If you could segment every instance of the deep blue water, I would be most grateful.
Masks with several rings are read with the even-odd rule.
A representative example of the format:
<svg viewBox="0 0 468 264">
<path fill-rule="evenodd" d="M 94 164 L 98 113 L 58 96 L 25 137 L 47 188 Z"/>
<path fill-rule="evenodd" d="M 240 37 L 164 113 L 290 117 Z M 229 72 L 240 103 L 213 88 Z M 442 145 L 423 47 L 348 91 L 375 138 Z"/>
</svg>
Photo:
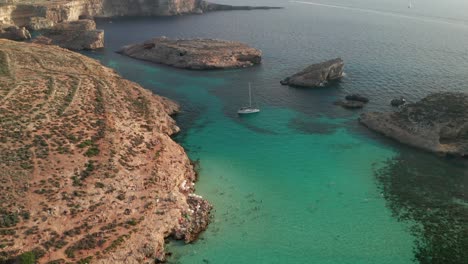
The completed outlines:
<svg viewBox="0 0 468 264">
<path fill-rule="evenodd" d="M 435 91 L 468 91 L 468 4 L 461 1 L 412 1 L 413 9 L 408 9 L 408 1 L 332 0 L 292 2 L 282 0 L 224 1 L 220 3 L 285 6 L 283 10 L 221 12 L 198 15 L 162 18 L 124 18 L 98 20 L 98 27 L 105 30 L 106 46 L 105 50 L 87 54 L 114 68 L 125 77 L 181 103 L 183 112 L 176 118 L 183 131 L 176 138 L 187 150 L 191 159 L 200 159 L 201 169 L 197 191 L 215 205 L 213 222 L 198 242 L 185 246 L 173 241 L 167 246 L 174 254 L 170 262 L 178 263 L 468 263 L 468 166 L 462 161 L 450 160 L 408 148 L 368 131 L 355 121 L 362 111 L 390 111 L 389 101 L 395 97 L 404 96 L 413 101 Z M 262 66 L 239 70 L 217 71 L 186 71 L 130 59 L 115 53 L 121 46 L 161 35 L 180 38 L 203 37 L 242 41 L 262 50 L 264 55 Z M 281 86 L 278 81 L 310 64 L 337 57 L 344 58 L 346 78 L 320 89 L 298 89 Z M 364 110 L 350 111 L 331 104 L 347 94 L 358 92 L 372 99 Z M 260 114 L 243 118 L 237 117 L 236 110 L 247 102 L 247 82 L 252 82 L 256 103 L 263 109 Z"/>
</svg>

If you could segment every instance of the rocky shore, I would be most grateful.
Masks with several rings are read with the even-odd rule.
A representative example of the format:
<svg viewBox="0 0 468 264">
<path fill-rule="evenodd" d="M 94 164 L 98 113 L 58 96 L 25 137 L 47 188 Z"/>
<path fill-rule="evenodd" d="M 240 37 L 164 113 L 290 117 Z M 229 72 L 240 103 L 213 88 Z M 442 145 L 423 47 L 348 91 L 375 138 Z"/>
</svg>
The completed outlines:
<svg viewBox="0 0 468 264">
<path fill-rule="evenodd" d="M 241 68 L 248 67 L 261 63 L 261 51 L 239 42 L 211 39 L 171 39 L 164 37 L 158 37 L 144 42 L 144 43 L 128 45 L 124 47 L 118 52 L 133 58 L 167 65 L 179 68 L 192 69 L 198 70 L 215 69 Z"/>
<path fill-rule="evenodd" d="M 321 63 L 315 64 L 309 66 L 303 70 L 291 76 L 284 79 L 280 82 L 283 85 L 295 86 L 300 87 L 318 87 L 323 86 L 329 81 L 339 79 L 343 76 L 344 63 L 341 57 Z"/>
<path fill-rule="evenodd" d="M 164 238 L 171 236 L 191 242 L 205 229 L 210 220 L 211 205 L 201 197 L 194 194 L 195 170 L 183 148 L 171 140 L 171 135 L 179 131 L 171 115 L 178 111 L 178 105 L 170 100 L 160 97 L 132 82 L 125 80 L 112 70 L 85 56 L 57 47 L 0 40 L 0 112 L 2 116 L 0 127 L 0 227 L 1 236 L 0 262 L 29 259 L 33 263 L 149 263 L 166 259 Z"/>
<path fill-rule="evenodd" d="M 390 113 L 383 113 L 375 112 L 362 114 L 359 120 L 363 124 L 371 129 L 381 133 L 402 143 L 440 154 L 466 157 L 468 154 L 468 110 L 468 94 L 464 93 L 444 92 L 432 94 L 417 102 L 403 105 L 398 111 Z"/>
</svg>

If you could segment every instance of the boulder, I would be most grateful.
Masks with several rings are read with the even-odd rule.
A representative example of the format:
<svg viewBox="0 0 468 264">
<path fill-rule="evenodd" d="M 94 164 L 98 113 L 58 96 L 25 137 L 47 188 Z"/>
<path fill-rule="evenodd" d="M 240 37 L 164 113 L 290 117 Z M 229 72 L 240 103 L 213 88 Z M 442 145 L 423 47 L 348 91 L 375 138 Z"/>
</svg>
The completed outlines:
<svg viewBox="0 0 468 264">
<path fill-rule="evenodd" d="M 48 45 L 52 45 L 53 43 L 52 39 L 48 38 L 44 36 L 39 36 L 34 39 L 33 40 L 32 42 L 37 44 Z"/>
<path fill-rule="evenodd" d="M 359 121 L 364 125 L 371 129 L 381 133 L 400 142 L 429 151 L 444 154 L 467 157 L 468 155 L 468 110 L 468 93 L 441 92 L 429 95 L 418 102 L 406 104 L 397 111 L 388 113 L 376 112 L 365 113 L 361 115 Z"/>
<path fill-rule="evenodd" d="M 13 40 L 20 41 L 31 39 L 31 35 L 29 31 L 24 27 L 13 26 L 9 26 L 5 28 L 0 28 L 0 38 Z"/>
<path fill-rule="evenodd" d="M 159 37 L 150 40 L 143 43 L 124 46 L 119 52 L 120 53 L 134 58 L 163 64 L 179 68 L 200 70 L 213 69 L 242 68 L 249 67 L 261 63 L 261 51 L 239 42 L 229 41 L 214 39 L 171 39 L 164 37 Z"/>
<path fill-rule="evenodd" d="M 340 58 L 330 60 L 322 63 L 316 64 L 311 65 L 306 68 L 298 73 L 284 79 L 280 83 L 283 85 L 295 86 L 300 87 L 318 87 L 323 86 L 329 81 L 339 79 L 343 76 L 344 61 Z"/>
</svg>

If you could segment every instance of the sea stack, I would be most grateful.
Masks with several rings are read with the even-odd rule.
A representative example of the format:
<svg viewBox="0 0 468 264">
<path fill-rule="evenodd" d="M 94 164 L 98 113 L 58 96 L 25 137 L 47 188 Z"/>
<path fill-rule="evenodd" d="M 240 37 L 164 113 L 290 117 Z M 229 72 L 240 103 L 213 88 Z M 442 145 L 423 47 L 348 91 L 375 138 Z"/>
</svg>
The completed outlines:
<svg viewBox="0 0 468 264">
<path fill-rule="evenodd" d="M 283 85 L 295 86 L 300 87 L 318 87 L 323 86 L 329 81 L 339 79 L 343 76 L 344 63 L 341 57 L 321 63 L 315 64 L 309 66 L 303 70 L 291 76 L 284 79 L 280 82 Z"/>
<path fill-rule="evenodd" d="M 468 155 L 468 94 L 464 93 L 444 92 L 431 94 L 418 102 L 404 105 L 396 112 L 386 113 L 374 112 L 362 114 L 359 120 L 363 124 L 371 129 L 381 133 L 402 143 L 436 153 L 467 157 Z"/>
<path fill-rule="evenodd" d="M 139 44 L 134 44 L 125 46 L 118 52 L 133 58 L 167 65 L 180 68 L 199 70 L 241 68 L 248 67 L 261 63 L 261 51 L 239 42 L 214 39 L 171 39 L 164 37 L 158 37 Z"/>
</svg>

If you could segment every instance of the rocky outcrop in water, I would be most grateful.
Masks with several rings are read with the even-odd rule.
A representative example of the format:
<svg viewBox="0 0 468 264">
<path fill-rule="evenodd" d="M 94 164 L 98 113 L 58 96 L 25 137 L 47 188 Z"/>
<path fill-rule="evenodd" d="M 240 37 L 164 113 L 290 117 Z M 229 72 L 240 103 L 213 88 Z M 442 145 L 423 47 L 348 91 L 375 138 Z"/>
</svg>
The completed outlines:
<svg viewBox="0 0 468 264">
<path fill-rule="evenodd" d="M 187 242 L 193 241 L 209 222 L 211 205 L 194 193 L 195 171 L 183 148 L 171 139 L 171 135 L 180 131 L 170 116 L 179 110 L 178 105 L 120 77 L 114 70 L 105 67 L 95 60 L 59 47 L 0 40 L 0 234 L 1 240 L 0 263 L 26 263 L 20 259 L 28 259 L 30 263 L 152 263 L 156 259 L 163 261 L 165 257 L 165 238 L 177 234 Z"/>
<path fill-rule="evenodd" d="M 366 103 L 360 101 L 348 100 L 343 100 L 339 101 L 333 103 L 336 105 L 338 105 L 344 107 L 342 108 L 353 109 L 359 109 L 364 107 Z"/>
<path fill-rule="evenodd" d="M 105 47 L 104 46 L 104 31 L 96 29 L 96 25 L 94 21 L 90 20 L 80 20 L 76 21 L 59 23 L 52 28 L 43 32 L 43 37 L 50 39 L 50 43 L 65 48 L 75 50 L 91 50 Z M 32 42 L 44 43 L 44 38 L 42 38 Z"/>
<path fill-rule="evenodd" d="M 278 9 L 282 9 L 282 7 L 259 6 L 236 6 L 220 4 L 217 4 L 204 1 L 199 1 L 198 7 L 202 12 L 223 11 L 244 10 L 263 10 Z"/>
<path fill-rule="evenodd" d="M 464 93 L 459 93 L 445 92 L 432 94 L 418 102 L 404 105 L 400 110 L 392 113 L 386 113 L 374 112 L 362 114 L 359 120 L 363 124 L 371 129 L 381 133 L 400 142 L 429 151 L 443 154 L 447 154 L 459 156 L 468 156 L 468 94 Z"/>
<path fill-rule="evenodd" d="M 370 100 L 366 97 L 359 94 L 351 94 L 346 96 L 345 95 L 345 100 L 338 101 L 333 104 L 338 105 L 344 107 L 342 108 L 353 109 L 359 109 L 364 107 L 369 101 Z"/>
<path fill-rule="evenodd" d="M 29 31 L 27 29 L 23 27 L 12 26 L 8 26 L 4 28 L 0 28 L 0 38 L 5 39 L 15 40 L 18 41 L 22 41 L 26 40 L 31 39 L 31 35 Z"/>
<path fill-rule="evenodd" d="M 362 95 L 358 94 L 352 94 L 345 96 L 345 99 L 351 101 L 356 101 L 366 103 L 370 102 L 368 101 L 370 100 L 366 97 Z"/>
<path fill-rule="evenodd" d="M 160 37 L 138 44 L 128 45 L 122 48 L 119 53 L 138 59 L 159 63 L 179 68 L 194 69 L 198 70 L 215 69 L 240 68 L 252 66 L 261 62 L 261 51 L 239 42 L 211 39 L 171 39 L 164 37 Z"/>
<path fill-rule="evenodd" d="M 306 68 L 300 72 L 288 77 L 281 81 L 281 85 L 285 85 L 301 87 L 318 87 L 323 86 L 329 81 L 339 79 L 343 76 L 344 63 L 342 59 L 338 58 L 321 63 L 312 65 Z"/>
<path fill-rule="evenodd" d="M 398 107 L 404 105 L 406 103 L 406 99 L 402 97 L 398 98 L 396 98 L 391 100 L 390 104 L 395 107 Z"/>
</svg>

